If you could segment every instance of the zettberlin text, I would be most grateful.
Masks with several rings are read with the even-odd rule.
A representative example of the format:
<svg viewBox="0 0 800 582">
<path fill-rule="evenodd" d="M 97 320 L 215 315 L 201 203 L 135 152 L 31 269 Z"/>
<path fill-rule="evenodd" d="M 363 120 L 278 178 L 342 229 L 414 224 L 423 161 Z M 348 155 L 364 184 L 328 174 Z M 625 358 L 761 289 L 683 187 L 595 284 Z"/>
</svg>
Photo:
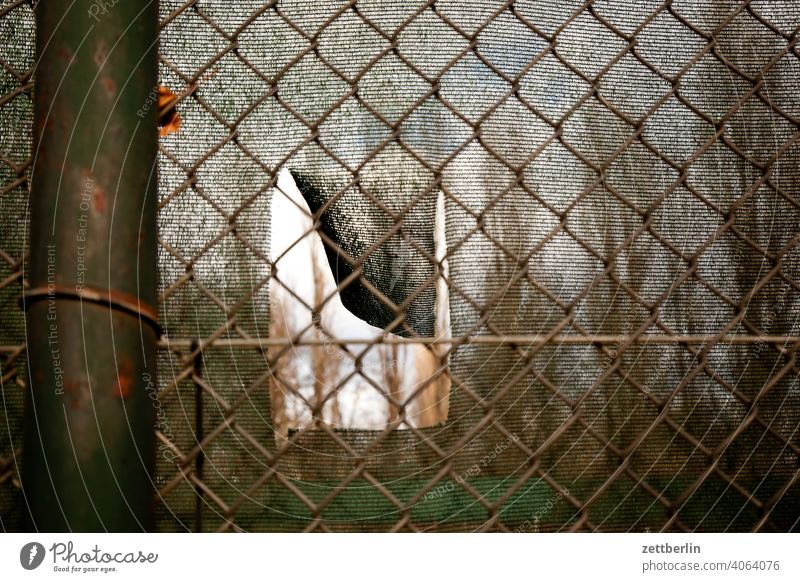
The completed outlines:
<svg viewBox="0 0 800 582">
<path fill-rule="evenodd" d="M 701 549 L 699 545 L 695 545 L 687 543 L 680 545 L 673 545 L 667 543 L 654 545 L 642 545 L 642 554 L 649 553 L 701 553 Z"/>
</svg>

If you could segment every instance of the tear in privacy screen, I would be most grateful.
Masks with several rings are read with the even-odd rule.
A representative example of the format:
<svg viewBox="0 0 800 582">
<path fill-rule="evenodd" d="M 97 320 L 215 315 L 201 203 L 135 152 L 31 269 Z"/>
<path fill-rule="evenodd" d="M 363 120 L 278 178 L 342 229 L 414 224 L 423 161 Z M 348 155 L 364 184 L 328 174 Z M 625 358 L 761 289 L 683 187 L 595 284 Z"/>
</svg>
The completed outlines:
<svg viewBox="0 0 800 582">
<path fill-rule="evenodd" d="M 324 484 L 304 489 L 314 507 L 296 507 L 291 493 L 268 479 L 252 509 L 258 527 L 307 527 L 318 514 L 326 527 L 387 529 L 397 523 L 449 529 L 520 527 L 565 488 L 575 497 L 540 518 L 543 527 L 648 527 L 753 528 L 761 518 L 749 494 L 766 504 L 797 471 L 798 390 L 785 344 L 719 342 L 721 335 L 796 335 L 798 258 L 798 61 L 795 32 L 800 9 L 792 3 L 695 3 L 595 2 L 590 10 L 575 2 L 325 2 L 203 3 L 178 13 L 162 31 L 163 80 L 179 89 L 199 79 L 197 98 L 186 100 L 183 131 L 164 140 L 163 194 L 196 180 L 163 208 L 162 237 L 178 237 L 198 281 L 231 304 L 248 294 L 268 266 L 254 250 L 266 245 L 269 188 L 280 167 L 289 167 L 318 221 L 345 306 L 365 321 L 400 334 L 428 336 L 434 332 L 433 204 L 439 191 L 445 194 L 452 336 L 559 335 L 574 339 L 543 344 L 460 344 L 449 354 L 453 385 L 448 425 L 418 433 L 349 431 L 335 438 L 323 431 L 304 432 L 275 465 L 298 481 Z M 228 317 L 199 293 L 200 314 L 181 318 L 164 309 L 169 331 L 213 333 Z M 236 326 L 263 335 L 265 298 L 256 298 L 255 307 L 236 311 Z M 697 343 L 628 341 L 643 335 L 708 337 Z M 182 263 L 173 273 L 165 260 L 164 284 L 186 274 Z M 770 511 L 768 520 L 785 530 L 794 521 Z M 242 481 L 249 485 L 266 471 L 257 465 Z M 221 480 L 214 486 L 235 500 L 240 496 Z M 165 2 L 162 14 L 181 8 L 181 2 Z M 592 346 L 590 337 L 622 337 Z M 281 512 L 310 519 L 280 518 Z"/>
</svg>

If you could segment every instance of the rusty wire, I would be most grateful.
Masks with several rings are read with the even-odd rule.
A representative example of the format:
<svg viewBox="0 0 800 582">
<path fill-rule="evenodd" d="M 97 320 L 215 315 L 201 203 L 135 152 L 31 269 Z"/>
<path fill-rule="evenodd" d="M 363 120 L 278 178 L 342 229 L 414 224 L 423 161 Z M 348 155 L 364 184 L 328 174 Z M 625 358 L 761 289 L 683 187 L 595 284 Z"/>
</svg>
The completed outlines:
<svg viewBox="0 0 800 582">
<path fill-rule="evenodd" d="M 32 89 L 33 85 L 33 15 L 29 2 L 3 2 L 0 13 L 4 42 L 14 46 L 4 47 L 0 56 L 0 74 L 4 78 L 0 87 L 0 116 L 3 134 L 0 152 L 0 209 L 3 217 L 0 221 L 0 302 L 2 309 L 0 328 L 0 384 L 2 390 L 2 409 L 0 419 L 4 427 L 0 437 L 0 514 L 4 529 L 14 528 L 16 507 L 22 503 L 19 476 L 21 441 L 22 402 L 27 385 L 26 359 L 23 317 L 19 302 L 27 283 L 25 273 L 25 208 L 29 191 L 32 134 L 27 131 L 31 126 L 33 115 Z"/>
</svg>

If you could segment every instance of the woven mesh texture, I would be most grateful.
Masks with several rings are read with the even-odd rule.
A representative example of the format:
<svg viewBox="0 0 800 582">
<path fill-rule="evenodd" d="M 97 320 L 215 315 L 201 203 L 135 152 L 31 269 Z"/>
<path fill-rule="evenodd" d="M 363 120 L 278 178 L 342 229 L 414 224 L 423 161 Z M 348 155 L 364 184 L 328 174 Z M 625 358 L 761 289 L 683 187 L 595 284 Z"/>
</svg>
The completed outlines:
<svg viewBox="0 0 800 582">
<path fill-rule="evenodd" d="M 266 472 L 238 497 L 232 490 L 212 510 L 214 526 L 250 529 L 523 529 L 555 497 L 561 506 L 536 522 L 538 528 L 723 528 L 794 527 L 796 501 L 784 512 L 765 511 L 795 494 L 798 413 L 793 354 L 786 344 L 733 344 L 719 340 L 726 335 L 795 335 L 797 262 L 791 260 L 797 223 L 798 160 L 796 102 L 786 88 L 797 85 L 796 8 L 787 5 L 657 4 L 540 2 L 314 3 L 239 4 L 235 10 L 205 1 L 178 13 L 164 29 L 165 68 L 198 89 L 185 106 L 188 127 L 195 112 L 219 118 L 196 129 L 215 134 L 204 146 L 180 132 L 173 141 L 206 152 L 223 143 L 260 167 L 264 184 L 288 166 L 317 218 L 345 305 L 364 320 L 398 334 L 428 336 L 433 333 L 433 209 L 436 192 L 445 192 L 452 336 L 457 337 L 527 335 L 622 338 L 604 344 L 553 342 L 534 345 L 456 343 L 449 352 L 453 388 L 447 425 L 410 431 L 300 431 L 275 451 L 264 441 Z M 209 179 L 197 181 L 217 204 L 236 196 L 251 201 L 261 185 L 228 163 L 224 175 L 215 170 L 208 159 Z M 700 343 L 629 341 L 644 336 L 709 338 Z M 193 26 L 205 36 L 203 46 L 188 41 Z M 238 179 L 234 191 L 221 185 L 224 179 Z M 751 498 L 773 499 L 760 507 Z"/>
<path fill-rule="evenodd" d="M 23 504 L 19 478 L 19 468 L 22 440 L 23 404 L 27 378 L 26 354 L 24 350 L 24 316 L 19 303 L 25 285 L 24 260 L 27 231 L 27 216 L 33 123 L 32 68 L 34 59 L 35 27 L 33 12 L 29 4 L 3 1 L 0 7 L 0 122 L 0 531 L 20 529 Z"/>
</svg>

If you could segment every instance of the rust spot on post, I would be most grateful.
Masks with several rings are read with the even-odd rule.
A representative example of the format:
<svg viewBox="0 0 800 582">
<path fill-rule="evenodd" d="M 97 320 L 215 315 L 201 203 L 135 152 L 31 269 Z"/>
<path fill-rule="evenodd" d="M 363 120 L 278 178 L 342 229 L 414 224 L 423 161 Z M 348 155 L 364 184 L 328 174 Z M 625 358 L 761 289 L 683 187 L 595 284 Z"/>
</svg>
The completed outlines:
<svg viewBox="0 0 800 582">
<path fill-rule="evenodd" d="M 104 42 L 100 41 L 94 54 L 94 61 L 99 67 L 103 67 L 107 59 L 107 48 Z"/>
<path fill-rule="evenodd" d="M 134 382 L 127 367 L 120 366 L 117 378 L 117 384 L 112 393 L 113 396 L 124 399 L 129 397 L 133 390 Z"/>
<path fill-rule="evenodd" d="M 105 194 L 102 188 L 96 186 L 93 188 L 92 195 L 93 205 L 95 210 L 100 213 L 104 213 L 106 208 L 106 199 Z"/>
<path fill-rule="evenodd" d="M 108 94 L 112 96 L 116 94 L 116 83 L 112 78 L 108 76 L 104 76 L 101 81 L 103 87 Z"/>
<path fill-rule="evenodd" d="M 81 383 L 76 381 L 69 381 L 64 383 L 64 398 L 68 406 L 73 410 L 78 410 L 81 406 Z"/>
</svg>

